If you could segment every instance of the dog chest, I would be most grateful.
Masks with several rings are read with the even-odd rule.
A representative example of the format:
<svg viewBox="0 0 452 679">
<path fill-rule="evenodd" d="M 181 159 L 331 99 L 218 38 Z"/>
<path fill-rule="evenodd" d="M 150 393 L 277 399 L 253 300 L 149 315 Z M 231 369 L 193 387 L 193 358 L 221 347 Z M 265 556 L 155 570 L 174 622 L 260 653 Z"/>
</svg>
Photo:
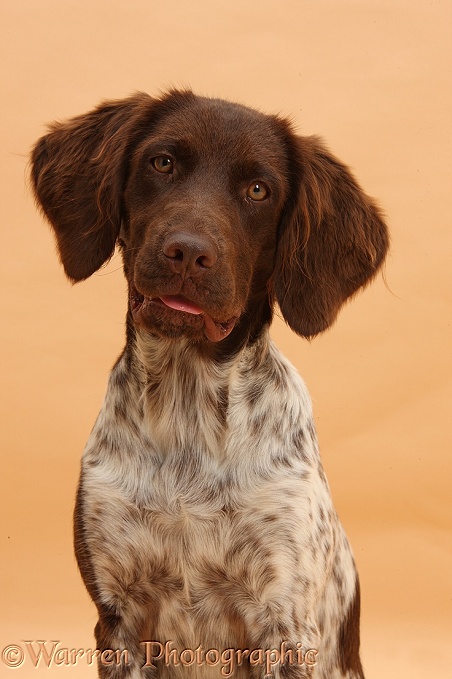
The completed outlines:
<svg viewBox="0 0 452 679">
<path fill-rule="evenodd" d="M 132 494 L 129 477 L 122 484 L 113 467 L 105 463 L 92 466 L 86 463 L 82 479 L 82 515 L 84 524 L 89 527 L 86 539 L 102 603 L 121 611 L 128 611 L 136 605 L 158 612 L 160 633 L 166 640 L 184 628 L 184 643 L 189 643 L 200 619 L 211 637 L 219 632 L 213 621 L 223 620 L 219 643 L 237 642 L 237 625 L 227 621 L 259 620 L 267 609 L 278 615 L 290 604 L 291 616 L 293 609 L 293 591 L 304 595 L 303 605 L 314 599 L 331 550 L 331 531 L 320 526 L 315 535 L 301 528 L 309 524 L 309 515 L 317 511 L 307 490 L 313 486 L 282 474 L 276 478 L 257 481 L 244 490 L 232 481 L 225 483 L 224 476 L 212 474 L 212 469 L 195 469 L 177 465 L 170 469 L 166 466 L 152 473 L 142 469 Z M 313 572 L 318 571 L 319 577 L 304 583 L 303 574 Z M 144 497 L 142 488 L 145 484 L 148 490 Z"/>
</svg>

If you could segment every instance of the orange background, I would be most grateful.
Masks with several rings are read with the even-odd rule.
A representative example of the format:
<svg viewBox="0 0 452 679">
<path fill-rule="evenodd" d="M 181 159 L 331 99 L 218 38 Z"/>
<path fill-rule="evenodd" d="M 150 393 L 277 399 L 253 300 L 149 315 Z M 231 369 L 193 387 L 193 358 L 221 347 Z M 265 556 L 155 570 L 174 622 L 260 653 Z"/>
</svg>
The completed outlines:
<svg viewBox="0 0 452 679">
<path fill-rule="evenodd" d="M 94 609 L 82 585 L 73 557 L 71 518 L 81 452 L 103 398 L 108 372 L 123 344 L 125 287 L 118 257 L 88 281 L 71 288 L 58 264 L 50 231 L 36 211 L 27 184 L 27 153 L 47 122 L 85 112 L 104 98 L 120 98 L 138 89 L 154 94 L 170 86 L 190 86 L 198 93 L 229 98 L 263 110 L 291 115 L 301 133 L 323 135 L 333 152 L 350 165 L 367 192 L 377 197 L 385 210 L 392 233 L 392 248 L 383 277 L 345 308 L 333 329 L 310 344 L 296 337 L 278 320 L 272 330 L 278 344 L 301 371 L 312 393 L 322 453 L 336 505 L 353 545 L 361 577 L 363 658 L 367 679 L 439 679 L 450 671 L 451 570 L 450 345 L 450 265 L 445 264 L 452 237 L 450 226 L 451 91 L 450 80 L 452 5 L 449 1 L 391 0 L 262 0 L 255 2 L 212 0 L 0 0 L 2 65 L 1 271 L 2 379 L 2 575 L 0 647 L 26 640 L 60 640 L 63 647 L 93 648 Z M 28 661 L 14 672 L 0 663 L 0 673 L 6 677 L 94 677 L 96 672 L 81 661 L 75 668 L 34 669 Z"/>
</svg>

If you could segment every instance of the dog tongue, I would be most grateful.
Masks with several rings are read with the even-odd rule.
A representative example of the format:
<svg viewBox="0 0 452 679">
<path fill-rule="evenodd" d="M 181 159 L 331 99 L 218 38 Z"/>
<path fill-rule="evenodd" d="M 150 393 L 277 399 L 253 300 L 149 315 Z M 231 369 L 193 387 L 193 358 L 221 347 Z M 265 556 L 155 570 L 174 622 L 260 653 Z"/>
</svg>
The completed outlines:
<svg viewBox="0 0 452 679">
<path fill-rule="evenodd" d="M 201 309 L 191 302 L 179 296 L 163 296 L 159 299 L 167 306 L 173 309 L 196 315 L 199 315 L 203 313 L 202 309 Z"/>
</svg>

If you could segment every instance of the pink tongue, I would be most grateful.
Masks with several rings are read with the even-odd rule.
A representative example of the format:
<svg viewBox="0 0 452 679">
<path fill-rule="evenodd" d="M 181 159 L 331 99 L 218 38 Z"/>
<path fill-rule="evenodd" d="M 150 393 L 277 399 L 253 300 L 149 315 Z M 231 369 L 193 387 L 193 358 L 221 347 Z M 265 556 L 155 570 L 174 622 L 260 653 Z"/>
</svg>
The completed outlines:
<svg viewBox="0 0 452 679">
<path fill-rule="evenodd" d="M 201 309 L 194 304 L 183 298 L 179 296 L 163 296 L 159 299 L 167 306 L 176 310 L 177 310 L 197 315 L 199 315 L 203 313 L 202 309 Z"/>
</svg>

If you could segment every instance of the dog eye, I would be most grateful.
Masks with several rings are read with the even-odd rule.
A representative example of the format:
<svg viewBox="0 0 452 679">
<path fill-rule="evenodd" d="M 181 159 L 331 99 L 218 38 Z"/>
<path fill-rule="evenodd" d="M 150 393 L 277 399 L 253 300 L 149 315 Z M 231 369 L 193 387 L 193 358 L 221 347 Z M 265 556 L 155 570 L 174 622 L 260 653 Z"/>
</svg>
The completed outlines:
<svg viewBox="0 0 452 679">
<path fill-rule="evenodd" d="M 263 183 L 259 182 L 255 182 L 249 186 L 246 193 L 249 198 L 254 201 L 262 201 L 266 199 L 269 195 L 269 191 L 267 187 Z"/>
<path fill-rule="evenodd" d="M 158 172 L 162 173 L 169 174 L 173 172 L 173 161 L 170 157 L 166 156 L 157 156 L 151 160 L 152 165 Z"/>
</svg>

